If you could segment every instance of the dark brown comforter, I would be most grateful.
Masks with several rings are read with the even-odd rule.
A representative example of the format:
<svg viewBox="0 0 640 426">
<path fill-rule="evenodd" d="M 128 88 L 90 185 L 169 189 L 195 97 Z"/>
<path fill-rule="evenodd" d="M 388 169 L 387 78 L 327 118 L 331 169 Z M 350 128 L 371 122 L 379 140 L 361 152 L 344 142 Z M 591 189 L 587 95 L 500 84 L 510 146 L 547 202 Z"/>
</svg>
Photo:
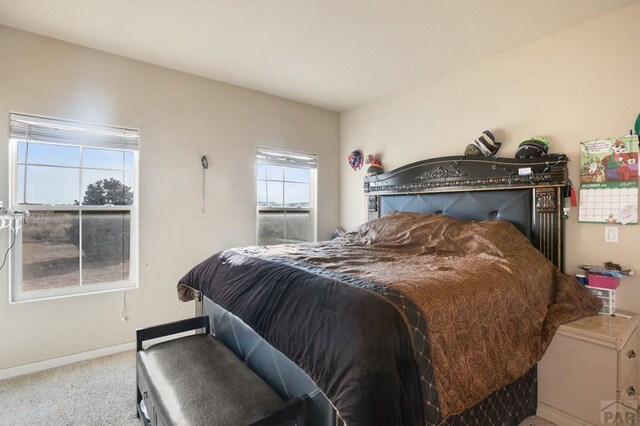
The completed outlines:
<svg viewBox="0 0 640 426">
<path fill-rule="evenodd" d="M 506 222 L 471 222 L 457 220 L 446 216 L 397 213 L 372 221 L 338 239 L 317 244 L 287 245 L 241 249 L 240 253 L 265 259 L 287 259 L 381 285 L 406 298 L 428 325 L 425 338 L 428 342 L 441 419 L 472 406 L 494 391 L 514 381 L 528 371 L 542 356 L 558 326 L 565 322 L 596 313 L 600 303 L 572 278 L 561 273 L 512 225 Z M 201 289 L 195 276 L 187 274 L 179 286 L 180 297 L 184 300 L 191 298 L 190 287 Z M 405 309 L 398 309 L 413 332 L 414 347 L 417 339 L 416 319 Z"/>
</svg>

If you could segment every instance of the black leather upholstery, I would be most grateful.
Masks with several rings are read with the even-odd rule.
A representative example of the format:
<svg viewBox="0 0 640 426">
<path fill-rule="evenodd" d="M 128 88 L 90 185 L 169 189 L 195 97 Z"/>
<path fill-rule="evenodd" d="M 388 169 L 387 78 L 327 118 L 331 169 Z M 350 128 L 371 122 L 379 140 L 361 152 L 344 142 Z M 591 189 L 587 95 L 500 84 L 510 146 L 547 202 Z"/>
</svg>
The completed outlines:
<svg viewBox="0 0 640 426">
<path fill-rule="evenodd" d="M 466 192 L 438 193 L 407 195 L 384 195 L 380 197 L 380 214 L 384 215 L 392 212 L 441 213 L 460 219 L 471 220 L 503 220 L 511 222 L 526 236 L 531 240 L 533 235 L 533 194 L 532 189 L 516 190 L 486 191 Z"/>
<path fill-rule="evenodd" d="M 153 405 L 160 419 L 159 424 L 183 425 L 238 425 L 247 424 L 250 420 L 275 412 L 284 402 L 270 386 L 250 370 L 224 345 L 208 334 L 200 334 L 176 339 L 153 345 L 138 353 L 138 377 L 153 398 Z"/>
<path fill-rule="evenodd" d="M 307 409 L 309 413 L 308 424 L 312 426 L 331 426 L 342 423 L 336 419 L 336 414 L 332 405 L 309 376 L 299 367 L 282 353 L 269 344 L 250 327 L 237 317 L 224 309 L 206 297 L 203 297 L 203 314 L 208 315 L 210 319 L 211 332 L 215 334 L 216 338 L 227 346 L 257 374 L 261 377 L 285 400 L 289 400 L 297 396 L 309 395 Z"/>
</svg>

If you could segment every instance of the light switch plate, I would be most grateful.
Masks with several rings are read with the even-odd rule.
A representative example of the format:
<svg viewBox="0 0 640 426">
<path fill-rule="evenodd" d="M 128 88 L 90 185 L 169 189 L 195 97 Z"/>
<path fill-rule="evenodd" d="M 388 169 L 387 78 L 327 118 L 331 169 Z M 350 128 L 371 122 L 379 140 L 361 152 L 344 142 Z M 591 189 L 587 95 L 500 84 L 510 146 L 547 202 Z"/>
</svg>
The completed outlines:
<svg viewBox="0 0 640 426">
<path fill-rule="evenodd" d="M 619 228 L 617 227 L 605 227 L 605 242 L 609 242 L 616 243 L 618 242 L 618 232 Z"/>
</svg>

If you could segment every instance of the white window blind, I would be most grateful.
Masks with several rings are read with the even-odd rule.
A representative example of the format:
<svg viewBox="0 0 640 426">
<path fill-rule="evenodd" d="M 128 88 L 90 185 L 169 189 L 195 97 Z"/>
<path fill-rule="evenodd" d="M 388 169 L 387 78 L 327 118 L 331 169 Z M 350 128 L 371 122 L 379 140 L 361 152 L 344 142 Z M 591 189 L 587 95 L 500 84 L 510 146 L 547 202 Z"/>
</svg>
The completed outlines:
<svg viewBox="0 0 640 426">
<path fill-rule="evenodd" d="M 30 142 L 40 142 L 110 149 L 138 150 L 138 131 L 124 128 L 75 123 L 71 121 L 59 120 L 16 114 L 11 114 L 10 137 L 14 139 L 26 140 Z"/>
<path fill-rule="evenodd" d="M 313 169 L 317 168 L 317 156 L 312 154 L 306 154 L 289 151 L 272 149 L 271 148 L 259 147 L 257 155 L 257 162 L 260 163 L 287 166 L 294 167 L 309 168 Z"/>
</svg>

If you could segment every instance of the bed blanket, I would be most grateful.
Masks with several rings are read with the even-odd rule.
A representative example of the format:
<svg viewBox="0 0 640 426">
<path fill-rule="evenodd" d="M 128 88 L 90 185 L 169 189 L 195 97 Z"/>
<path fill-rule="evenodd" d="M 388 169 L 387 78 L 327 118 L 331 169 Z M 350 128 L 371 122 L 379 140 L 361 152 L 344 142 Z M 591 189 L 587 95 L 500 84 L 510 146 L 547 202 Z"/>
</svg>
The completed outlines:
<svg viewBox="0 0 640 426">
<path fill-rule="evenodd" d="M 450 415 L 462 412 L 498 389 L 520 378 L 541 358 L 559 324 L 598 312 L 600 302 L 569 276 L 562 274 L 512 225 L 503 221 L 468 222 L 441 215 L 394 213 L 368 223 L 332 241 L 312 244 L 244 248 L 224 251 L 201 263 L 179 281 L 179 298 L 189 301 L 195 288 L 242 319 L 310 375 L 350 425 L 441 423 Z"/>
</svg>

